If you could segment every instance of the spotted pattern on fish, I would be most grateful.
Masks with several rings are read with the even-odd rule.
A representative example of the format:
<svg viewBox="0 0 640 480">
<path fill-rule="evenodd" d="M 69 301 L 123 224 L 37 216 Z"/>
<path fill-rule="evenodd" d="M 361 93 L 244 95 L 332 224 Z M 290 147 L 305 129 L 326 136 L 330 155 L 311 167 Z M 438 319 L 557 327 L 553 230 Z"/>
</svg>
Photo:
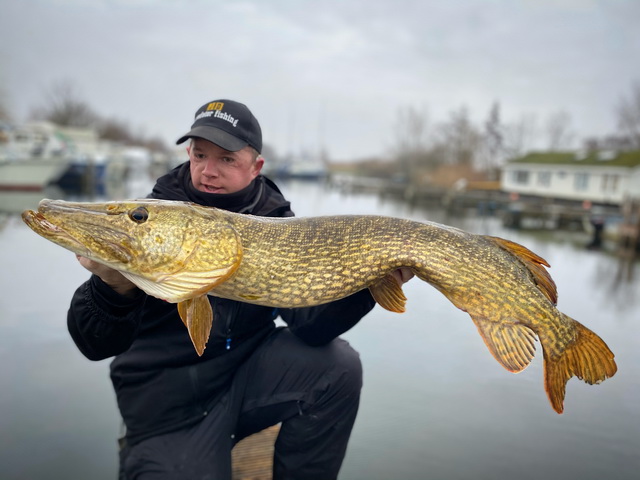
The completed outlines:
<svg viewBox="0 0 640 480">
<path fill-rule="evenodd" d="M 37 233 L 66 248 L 117 269 L 147 293 L 179 304 L 179 311 L 199 354 L 204 351 L 212 320 L 206 294 L 273 307 L 293 308 L 311 306 L 333 301 L 367 288 L 382 307 L 395 312 L 404 312 L 406 298 L 390 273 L 401 267 L 410 268 L 420 279 L 430 284 L 471 317 L 491 353 L 508 371 L 519 372 L 529 365 L 535 353 L 535 338 L 539 339 L 544 355 L 545 387 L 554 410 L 562 413 L 566 382 L 574 375 L 589 383 L 599 383 L 617 372 L 614 355 L 601 338 L 557 309 L 557 287 L 546 269 L 548 262 L 521 245 L 500 238 L 477 235 L 444 225 L 389 217 L 354 215 L 276 219 L 242 215 L 182 202 L 151 200 L 104 203 L 75 203 L 44 200 L 37 212 L 25 211 L 22 218 Z"/>
</svg>

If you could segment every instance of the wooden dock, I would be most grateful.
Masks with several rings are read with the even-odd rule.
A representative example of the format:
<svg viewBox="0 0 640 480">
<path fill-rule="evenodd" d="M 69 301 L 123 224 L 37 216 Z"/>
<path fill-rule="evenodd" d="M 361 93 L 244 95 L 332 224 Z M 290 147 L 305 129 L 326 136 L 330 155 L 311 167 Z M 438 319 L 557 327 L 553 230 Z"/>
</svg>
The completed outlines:
<svg viewBox="0 0 640 480">
<path fill-rule="evenodd" d="M 503 225 L 510 228 L 521 229 L 542 229 L 557 230 L 555 229 L 590 231 L 591 211 L 578 204 L 572 203 L 559 203 L 538 199 L 527 201 L 513 201 L 509 203 L 502 216 Z"/>
<path fill-rule="evenodd" d="M 239 442 L 232 451 L 232 480 L 272 480 L 272 474 L 274 445 L 280 429 L 280 425 L 275 425 L 248 437 Z"/>
<path fill-rule="evenodd" d="M 629 199 L 623 203 L 621 209 L 623 220 L 619 227 L 618 253 L 621 258 L 632 262 L 637 258 L 640 247 L 640 200 L 633 200 Z"/>
</svg>

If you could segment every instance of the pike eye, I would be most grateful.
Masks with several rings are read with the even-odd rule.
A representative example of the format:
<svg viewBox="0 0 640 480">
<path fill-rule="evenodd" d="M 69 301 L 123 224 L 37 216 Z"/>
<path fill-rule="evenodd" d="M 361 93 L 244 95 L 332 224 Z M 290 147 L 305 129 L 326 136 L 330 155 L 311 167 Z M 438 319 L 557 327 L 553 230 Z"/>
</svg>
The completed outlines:
<svg viewBox="0 0 640 480">
<path fill-rule="evenodd" d="M 129 212 L 129 218 L 135 222 L 140 224 L 145 222 L 148 218 L 148 212 L 146 208 L 142 207 L 137 207 Z"/>
</svg>

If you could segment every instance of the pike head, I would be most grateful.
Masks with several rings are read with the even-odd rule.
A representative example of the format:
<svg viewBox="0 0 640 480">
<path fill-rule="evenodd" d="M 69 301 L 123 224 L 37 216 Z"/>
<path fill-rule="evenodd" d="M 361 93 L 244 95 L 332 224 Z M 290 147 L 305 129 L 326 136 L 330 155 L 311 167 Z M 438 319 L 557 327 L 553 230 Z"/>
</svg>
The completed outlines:
<svg viewBox="0 0 640 480">
<path fill-rule="evenodd" d="M 149 295 L 174 303 L 184 303 L 178 311 L 193 337 L 192 330 L 206 330 L 206 338 L 210 332 L 200 324 L 192 326 L 193 316 L 207 315 L 206 310 L 211 311 L 205 294 L 232 275 L 241 262 L 242 252 L 240 240 L 233 227 L 218 210 L 189 203 L 148 199 L 143 200 L 99 203 L 77 203 L 45 199 L 41 201 L 37 211 L 27 210 L 21 215 L 26 224 L 39 235 L 73 252 L 119 271 Z M 201 344 L 204 332 L 197 334 Z"/>
</svg>

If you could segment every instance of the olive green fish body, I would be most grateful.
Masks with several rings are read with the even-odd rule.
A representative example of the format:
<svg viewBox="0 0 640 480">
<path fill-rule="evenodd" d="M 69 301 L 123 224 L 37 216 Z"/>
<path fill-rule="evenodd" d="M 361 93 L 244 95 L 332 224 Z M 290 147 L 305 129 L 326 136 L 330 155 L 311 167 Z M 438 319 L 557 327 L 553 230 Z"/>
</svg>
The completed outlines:
<svg viewBox="0 0 640 480">
<path fill-rule="evenodd" d="M 304 307 L 329 302 L 346 296 L 368 287 L 395 269 L 402 266 L 415 267 L 420 260 L 412 246 L 418 241 L 423 225 L 406 220 L 371 216 L 347 216 L 275 219 L 228 215 L 230 222 L 242 240 L 243 259 L 239 267 L 232 277 L 212 290 L 210 294 L 269 306 L 286 307 Z"/>
<path fill-rule="evenodd" d="M 599 383 L 617 372 L 612 352 L 596 334 L 556 309 L 556 286 L 546 270 L 546 261 L 522 246 L 500 238 L 477 235 L 444 225 L 381 216 L 349 215 L 301 218 L 268 218 L 243 215 L 182 202 L 148 200 L 94 204 L 42 200 L 38 212 L 25 211 L 22 218 L 36 233 L 73 251 L 116 269 L 149 294 L 175 303 L 199 354 L 203 353 L 213 318 L 207 294 L 266 306 L 291 308 L 311 306 L 333 301 L 367 288 L 382 307 L 395 312 L 404 312 L 406 297 L 390 273 L 403 266 L 411 269 L 418 278 L 434 286 L 457 307 L 469 313 L 491 353 L 509 371 L 518 372 L 526 368 L 534 357 L 536 336 L 542 345 L 545 365 L 545 387 L 554 410 L 562 413 L 566 382 L 574 375 L 589 383 Z"/>
<path fill-rule="evenodd" d="M 533 330 L 551 329 L 550 338 L 560 338 L 559 343 L 569 341 L 572 335 L 571 326 L 537 286 L 529 269 L 513 253 L 501 248 L 493 238 L 476 235 L 443 225 L 379 216 L 341 216 L 282 219 L 270 219 L 224 214 L 242 239 L 243 259 L 241 265 L 231 278 L 210 291 L 212 295 L 276 307 L 301 307 L 315 305 L 338 299 L 369 287 L 397 268 L 409 267 L 422 279 L 439 289 L 457 306 L 475 317 L 485 317 L 497 324 L 525 322 Z"/>
</svg>

